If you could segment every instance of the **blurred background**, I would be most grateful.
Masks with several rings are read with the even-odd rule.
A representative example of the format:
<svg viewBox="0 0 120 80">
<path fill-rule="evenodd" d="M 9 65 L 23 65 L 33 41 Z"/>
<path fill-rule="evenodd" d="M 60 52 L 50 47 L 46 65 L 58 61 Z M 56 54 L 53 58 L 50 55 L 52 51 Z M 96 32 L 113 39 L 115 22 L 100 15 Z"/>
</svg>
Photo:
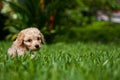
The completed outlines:
<svg viewBox="0 0 120 80">
<path fill-rule="evenodd" d="M 6 40 L 15 40 L 16 37 L 18 32 L 25 28 L 31 27 L 34 26 L 40 29 L 41 31 L 44 35 L 47 43 L 64 42 L 70 42 L 70 43 L 79 41 L 88 42 L 108 43 L 120 43 L 120 0 L 0 0 L 0 39 L 1 41 Z"/>
</svg>

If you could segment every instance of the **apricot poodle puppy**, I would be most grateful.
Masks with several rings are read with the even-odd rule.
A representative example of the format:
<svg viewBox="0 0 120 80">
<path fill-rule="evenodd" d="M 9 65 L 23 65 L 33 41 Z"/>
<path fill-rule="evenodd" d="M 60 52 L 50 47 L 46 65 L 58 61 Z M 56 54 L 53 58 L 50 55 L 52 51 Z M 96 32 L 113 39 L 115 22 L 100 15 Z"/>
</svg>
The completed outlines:
<svg viewBox="0 0 120 80">
<path fill-rule="evenodd" d="M 18 34 L 17 38 L 12 45 L 8 50 L 8 54 L 12 56 L 17 56 L 15 55 L 21 56 L 22 55 L 27 51 L 35 51 L 40 49 L 42 45 L 43 43 L 44 45 L 44 37 L 42 33 L 40 32 L 41 31 L 36 28 L 28 28 L 23 30 Z"/>
</svg>

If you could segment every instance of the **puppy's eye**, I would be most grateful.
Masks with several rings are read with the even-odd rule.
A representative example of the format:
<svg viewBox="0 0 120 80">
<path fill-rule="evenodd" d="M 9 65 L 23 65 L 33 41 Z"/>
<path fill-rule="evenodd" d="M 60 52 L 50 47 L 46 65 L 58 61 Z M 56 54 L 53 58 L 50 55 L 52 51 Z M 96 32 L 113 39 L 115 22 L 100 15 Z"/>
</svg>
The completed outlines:
<svg viewBox="0 0 120 80">
<path fill-rule="evenodd" d="M 40 40 L 40 37 L 37 37 L 37 40 Z"/>
<path fill-rule="evenodd" d="M 27 42 L 32 42 L 32 39 L 28 39 Z"/>
</svg>

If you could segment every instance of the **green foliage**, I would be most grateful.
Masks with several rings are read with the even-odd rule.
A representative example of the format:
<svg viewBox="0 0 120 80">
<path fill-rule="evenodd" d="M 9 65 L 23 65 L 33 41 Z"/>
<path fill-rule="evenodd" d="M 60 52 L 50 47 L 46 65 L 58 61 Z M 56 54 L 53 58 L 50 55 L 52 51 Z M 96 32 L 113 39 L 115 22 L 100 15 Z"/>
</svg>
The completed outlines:
<svg viewBox="0 0 120 80">
<path fill-rule="evenodd" d="M 104 22 L 95 22 L 89 25 L 86 25 L 86 27 L 71 27 L 68 32 L 63 31 L 63 33 L 58 35 L 58 36 L 55 37 L 54 42 L 64 41 L 67 42 L 75 42 L 77 41 L 90 42 L 88 41 L 92 42 L 96 42 L 111 43 L 120 43 L 119 41 L 120 39 L 120 24 L 116 24 L 112 23 L 111 24 Z"/>
<path fill-rule="evenodd" d="M 119 65 L 120 57 L 120 50 L 119 46 L 113 45 L 109 45 L 97 44 L 89 43 L 87 44 L 78 42 L 78 43 L 69 44 L 61 43 L 50 45 L 46 45 L 42 47 L 40 51 L 35 52 L 36 57 L 32 59 L 31 60 L 29 55 L 25 55 L 21 57 L 12 58 L 7 55 L 6 53 L 7 49 L 10 44 L 11 43 L 5 42 L 0 42 L 0 80 L 14 80 L 12 79 L 19 80 L 62 80 L 105 80 L 119 80 L 120 78 L 119 73 L 120 75 L 120 63 Z"/>
<path fill-rule="evenodd" d="M 53 14 L 54 14 L 53 17 L 54 15 L 56 19 L 55 20 L 53 23 L 54 24 L 53 27 L 60 24 L 62 20 L 61 20 L 63 16 L 64 10 L 68 8 L 72 8 L 71 7 L 73 3 L 70 6 L 69 3 L 73 0 L 63 0 L 65 1 L 57 0 L 53 0 L 55 1 L 51 0 L 46 1 L 41 5 L 45 5 L 44 10 L 41 9 L 41 7 L 40 0 L 35 0 L 37 1 L 31 0 L 9 0 L 11 1 L 3 0 L 8 4 L 9 4 L 10 7 L 12 11 L 11 16 L 10 15 L 8 20 L 7 20 L 5 29 L 9 30 L 10 34 L 11 33 L 8 37 L 8 38 L 12 37 L 10 35 L 18 33 L 20 30 L 25 28 L 33 26 L 37 27 L 43 31 L 43 32 L 49 34 L 47 33 L 51 34 L 51 30 L 49 31 L 48 27 L 51 22 L 49 22 L 49 17 Z"/>
<path fill-rule="evenodd" d="M 5 2 L 9 4 L 12 10 L 13 11 L 11 16 L 9 18 L 6 23 L 6 25 L 5 29 L 10 30 L 8 31 L 12 33 L 7 37 L 9 38 L 11 37 L 10 35 L 12 34 L 16 34 L 17 33 L 22 29 L 33 26 L 38 26 L 40 27 L 44 26 L 45 20 L 46 19 L 44 14 L 45 13 L 40 11 L 40 7 L 39 0 L 33 1 L 35 0 L 17 0 L 17 2 L 14 0 L 7 1 L 5 0 Z M 16 16 L 15 18 L 13 17 Z"/>
<path fill-rule="evenodd" d="M 86 0 L 75 0 L 80 4 L 82 3 L 83 5 L 81 5 L 79 6 L 83 7 L 82 6 L 85 8 L 86 8 L 86 10 L 89 10 L 90 11 L 91 10 L 95 10 L 93 9 L 97 10 L 96 9 L 111 10 L 119 10 L 120 9 L 120 5 L 118 4 L 120 4 L 119 0 L 88 0 L 90 1 Z M 86 5 L 84 7 L 83 4 L 84 5 Z M 85 9 L 83 9 L 84 11 Z"/>
<path fill-rule="evenodd" d="M 116 0 L 76 0 L 76 7 L 72 9 L 68 9 L 66 10 L 66 14 L 70 15 L 68 16 L 68 20 L 67 24 L 68 23 L 67 25 L 72 26 L 79 26 L 83 27 L 81 26 L 86 26 L 86 24 L 89 24 L 96 21 L 96 14 L 98 10 L 103 10 L 109 13 L 110 16 L 110 12 L 111 13 L 117 10 L 120 10 L 120 1 Z"/>
<path fill-rule="evenodd" d="M 15 39 L 16 36 L 18 32 L 22 29 L 33 26 L 38 27 L 44 34 L 46 38 L 46 39 L 49 43 L 53 42 L 54 38 L 58 38 L 58 40 L 62 41 L 67 40 L 65 41 L 71 40 L 75 41 L 74 39 L 76 38 L 77 40 L 88 41 L 88 40 L 93 41 L 103 41 L 107 42 L 112 41 L 118 41 L 119 39 L 119 35 L 117 35 L 116 30 L 117 29 L 113 30 L 115 28 L 109 28 L 111 29 L 105 28 L 100 28 L 100 30 L 93 29 L 93 26 L 91 29 L 83 26 L 89 26 L 87 25 L 94 26 L 96 25 L 96 18 L 95 17 L 97 10 L 105 10 L 109 12 L 111 12 L 115 10 L 119 10 L 120 8 L 120 4 L 119 0 L 63 0 L 65 1 L 57 0 L 43 0 L 44 2 L 44 8 L 42 11 L 41 7 L 42 9 L 40 2 L 41 0 L 5 0 L 3 1 L 10 5 L 11 11 L 11 12 L 12 13 L 8 14 L 9 18 L 6 23 L 5 29 L 7 29 L 8 30 L 10 34 L 7 37 L 7 39 Z M 49 20 L 51 15 L 55 17 L 54 18 L 53 22 Z M 101 25 L 101 23 L 96 26 L 97 27 L 101 26 L 103 27 L 108 25 Z M 112 35 L 116 37 L 111 37 L 108 35 L 112 34 Z M 52 23 L 52 28 L 50 29 L 49 27 Z M 84 27 L 84 29 L 82 28 L 79 29 L 79 27 Z M 72 35 L 74 34 L 75 36 L 73 37 Z M 110 22 L 110 26 L 112 26 Z M 106 32 L 107 30 L 108 32 L 108 33 Z M 111 32 L 114 31 L 114 33 Z M 103 36 L 102 37 L 102 38 L 99 37 Z M 96 33 L 95 35 L 93 34 Z M 60 36 L 63 35 L 65 36 Z M 93 25 L 94 23 L 95 25 Z M 109 30 L 111 31 L 108 31 Z"/>
</svg>

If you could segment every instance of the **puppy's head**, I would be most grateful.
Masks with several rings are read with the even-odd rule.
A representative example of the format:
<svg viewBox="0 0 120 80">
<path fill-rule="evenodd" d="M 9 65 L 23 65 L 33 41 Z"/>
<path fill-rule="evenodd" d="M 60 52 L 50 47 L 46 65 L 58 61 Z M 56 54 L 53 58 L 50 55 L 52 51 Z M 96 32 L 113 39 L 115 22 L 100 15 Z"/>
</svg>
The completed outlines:
<svg viewBox="0 0 120 80">
<path fill-rule="evenodd" d="M 26 29 L 21 31 L 18 35 L 17 40 L 16 40 L 18 45 L 21 46 L 22 46 L 29 50 L 38 50 L 42 45 L 43 43 L 44 45 L 44 37 L 40 31 L 36 28 L 28 28 Z"/>
</svg>

